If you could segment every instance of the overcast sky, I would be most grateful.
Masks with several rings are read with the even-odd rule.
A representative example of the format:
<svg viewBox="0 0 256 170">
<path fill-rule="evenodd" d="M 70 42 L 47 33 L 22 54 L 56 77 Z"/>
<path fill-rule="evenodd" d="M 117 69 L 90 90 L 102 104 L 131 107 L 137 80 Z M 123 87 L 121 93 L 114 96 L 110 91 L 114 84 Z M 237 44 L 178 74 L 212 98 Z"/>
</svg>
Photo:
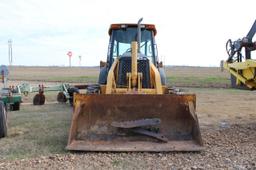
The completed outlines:
<svg viewBox="0 0 256 170">
<path fill-rule="evenodd" d="M 144 18 L 143 23 L 150 23 L 155 24 L 158 31 L 156 38 L 158 46 L 159 57 L 168 65 L 214 66 L 219 66 L 220 60 L 228 58 L 225 49 L 225 44 L 228 38 L 235 39 L 241 38 L 246 35 L 256 18 L 256 0 L 179 0 L 175 1 L 161 0 L 154 1 L 148 0 L 131 0 L 127 1 L 115 0 L 92 0 L 88 1 L 84 0 L 0 0 L 0 64 L 8 64 L 8 39 L 12 39 L 13 43 L 13 56 L 15 65 L 50 65 L 67 66 L 68 62 L 67 51 L 73 51 L 72 65 L 78 65 L 78 56 L 82 55 L 82 66 L 92 66 L 99 65 L 99 60 L 106 60 L 107 49 L 109 37 L 107 32 L 111 23 L 131 23 L 136 22 L 140 17 Z"/>
</svg>

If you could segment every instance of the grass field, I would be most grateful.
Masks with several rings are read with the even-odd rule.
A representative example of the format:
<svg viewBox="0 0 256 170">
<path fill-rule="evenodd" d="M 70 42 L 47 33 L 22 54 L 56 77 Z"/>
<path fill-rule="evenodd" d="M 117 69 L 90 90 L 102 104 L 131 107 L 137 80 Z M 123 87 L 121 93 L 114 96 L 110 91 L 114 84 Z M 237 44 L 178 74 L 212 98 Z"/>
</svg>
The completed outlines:
<svg viewBox="0 0 256 170">
<path fill-rule="evenodd" d="M 10 68 L 11 72 L 10 76 L 10 80 L 21 81 L 35 81 L 62 82 L 85 83 L 96 83 L 98 79 L 99 67 L 82 67 L 84 68 L 74 67 L 70 68 L 66 67 L 14 67 Z M 221 87 L 223 88 L 230 87 L 230 79 L 229 81 L 230 75 L 226 72 L 221 72 L 220 68 L 214 67 L 201 67 L 171 66 L 165 67 L 167 79 L 167 83 L 172 86 L 191 87 L 217 87 L 217 88 Z"/>
<path fill-rule="evenodd" d="M 57 153 L 64 153 L 68 135 L 68 129 L 70 122 L 72 110 L 70 106 L 66 104 L 48 104 L 44 106 L 39 106 L 23 105 L 20 111 L 16 112 L 8 112 L 9 126 L 8 137 L 0 140 L 0 151 L 1 149 L 0 159 L 18 159 L 22 158 L 33 157 L 41 155 L 47 155 Z"/>
</svg>

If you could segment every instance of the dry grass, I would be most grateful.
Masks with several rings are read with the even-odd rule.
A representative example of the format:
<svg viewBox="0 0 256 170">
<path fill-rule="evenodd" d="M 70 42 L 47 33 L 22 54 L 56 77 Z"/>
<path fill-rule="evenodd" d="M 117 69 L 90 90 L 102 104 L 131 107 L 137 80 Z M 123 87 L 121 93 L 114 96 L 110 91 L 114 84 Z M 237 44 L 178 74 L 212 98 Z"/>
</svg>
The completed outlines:
<svg viewBox="0 0 256 170">
<path fill-rule="evenodd" d="M 65 104 L 49 104 L 42 106 L 22 105 L 21 110 L 17 112 L 9 112 L 8 115 L 9 122 L 8 137 L 0 140 L 0 160 L 7 159 L 12 159 L 32 157 L 40 155 L 47 155 L 57 153 L 65 153 L 65 147 L 67 142 L 68 132 L 68 128 L 70 124 L 71 115 L 72 111 L 71 107 Z"/>
<path fill-rule="evenodd" d="M 40 81 L 61 82 L 77 82 L 75 83 L 82 82 L 92 82 L 92 83 L 97 81 L 97 77 L 99 73 L 99 68 L 97 67 L 71 67 L 73 68 L 65 67 L 27 67 L 15 66 L 10 68 L 10 80 L 17 80 L 36 81 Z"/>
<path fill-rule="evenodd" d="M 16 67 L 11 68 L 10 80 L 31 81 L 39 81 L 58 82 L 81 83 L 96 83 L 98 79 L 99 67 L 74 67 L 70 68 L 66 67 Z M 226 72 L 221 72 L 220 68 L 214 67 L 198 67 L 176 66 L 169 66 L 165 68 L 166 72 L 167 79 L 167 83 L 172 86 L 191 87 L 220 87 L 225 88 L 230 86 L 229 74 Z"/>
</svg>

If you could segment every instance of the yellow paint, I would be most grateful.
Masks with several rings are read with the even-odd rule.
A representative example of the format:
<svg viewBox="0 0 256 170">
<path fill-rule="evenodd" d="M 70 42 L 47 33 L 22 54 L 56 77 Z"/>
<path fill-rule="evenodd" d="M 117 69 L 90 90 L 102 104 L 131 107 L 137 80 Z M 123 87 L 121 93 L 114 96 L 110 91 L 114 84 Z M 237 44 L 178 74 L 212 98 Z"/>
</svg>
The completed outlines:
<svg viewBox="0 0 256 170">
<path fill-rule="evenodd" d="M 156 94 L 163 94 L 163 90 L 162 87 L 160 74 L 158 70 L 152 62 L 150 62 L 150 72 L 151 78 L 153 82 L 154 87 L 156 91 Z"/>
<path fill-rule="evenodd" d="M 234 76 L 238 79 L 237 80 L 236 84 L 239 85 L 242 83 L 244 84 L 249 88 L 256 88 L 256 78 L 255 74 L 256 68 L 256 60 L 249 59 L 243 62 L 239 62 L 231 63 L 224 62 L 223 67 L 227 70 Z"/>
<path fill-rule="evenodd" d="M 132 62 L 131 74 L 132 88 L 136 87 L 137 85 L 138 72 L 137 69 L 137 61 L 138 49 L 138 45 L 136 41 L 133 41 L 131 44 L 131 64 Z"/>
<path fill-rule="evenodd" d="M 239 62 L 229 63 L 225 62 L 224 67 L 226 66 L 227 67 L 232 68 L 236 70 L 242 70 L 250 68 L 256 68 L 256 60 L 248 59 L 247 60 L 243 62 Z"/>
<path fill-rule="evenodd" d="M 115 78 L 114 71 L 119 61 L 118 60 L 117 58 L 112 65 L 108 73 L 107 80 L 106 90 L 106 94 L 111 94 L 113 89 L 115 89 L 115 83 L 116 85 L 115 80 Z"/>
</svg>

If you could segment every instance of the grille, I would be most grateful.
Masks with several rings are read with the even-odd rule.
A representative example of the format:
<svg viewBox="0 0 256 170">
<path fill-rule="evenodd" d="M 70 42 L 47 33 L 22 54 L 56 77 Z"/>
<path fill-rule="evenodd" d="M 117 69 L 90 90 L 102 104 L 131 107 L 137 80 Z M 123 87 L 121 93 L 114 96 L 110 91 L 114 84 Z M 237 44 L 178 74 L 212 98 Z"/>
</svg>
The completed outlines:
<svg viewBox="0 0 256 170">
<path fill-rule="evenodd" d="M 128 72 L 131 72 L 131 57 L 121 57 L 119 61 L 119 65 L 118 78 L 117 85 L 118 87 L 122 87 L 127 86 L 127 80 L 126 76 Z M 138 63 L 137 67 L 139 73 L 140 71 L 143 75 L 142 80 L 142 87 L 145 88 L 150 88 L 150 83 L 149 60 L 146 58 L 141 58 L 143 59 L 138 59 Z"/>
</svg>

